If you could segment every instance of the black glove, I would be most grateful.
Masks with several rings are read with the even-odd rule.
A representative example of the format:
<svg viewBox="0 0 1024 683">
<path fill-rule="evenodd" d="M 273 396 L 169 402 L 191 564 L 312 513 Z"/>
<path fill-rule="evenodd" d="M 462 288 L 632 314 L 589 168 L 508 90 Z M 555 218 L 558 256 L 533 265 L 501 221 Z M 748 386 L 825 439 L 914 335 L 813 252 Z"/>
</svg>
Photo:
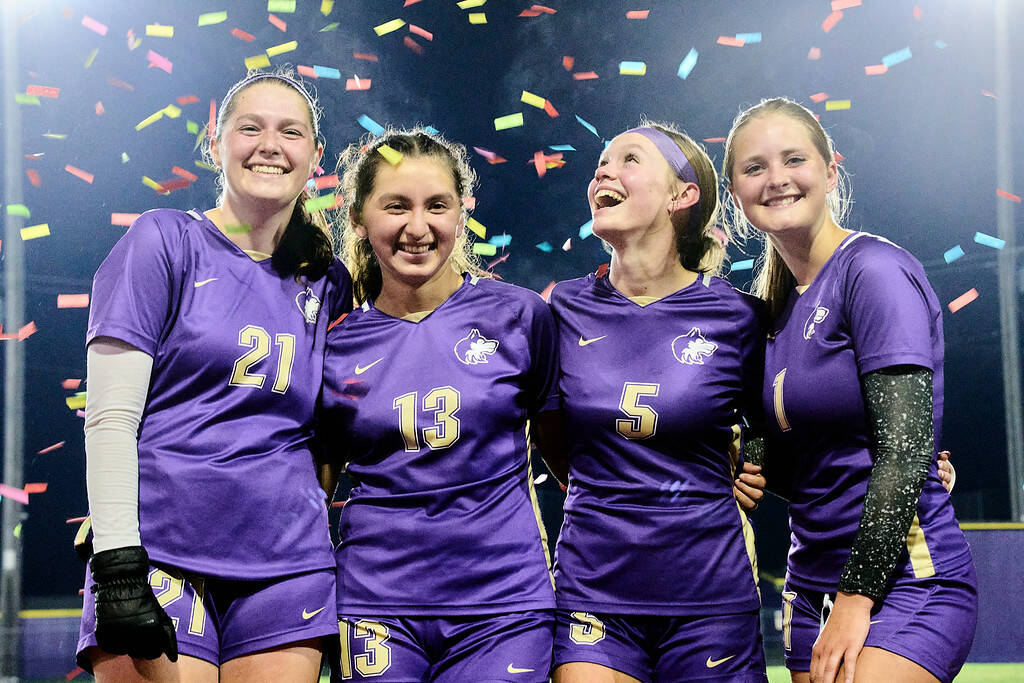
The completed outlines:
<svg viewBox="0 0 1024 683">
<path fill-rule="evenodd" d="M 95 553 L 91 560 L 91 570 L 95 585 L 91 586 L 95 597 L 96 626 L 95 633 L 99 647 L 110 654 L 126 654 L 136 658 L 157 659 L 165 652 L 172 662 L 177 660 L 177 647 L 174 624 L 158 603 L 148 581 L 149 567 L 148 555 L 142 546 L 130 546 Z"/>
</svg>

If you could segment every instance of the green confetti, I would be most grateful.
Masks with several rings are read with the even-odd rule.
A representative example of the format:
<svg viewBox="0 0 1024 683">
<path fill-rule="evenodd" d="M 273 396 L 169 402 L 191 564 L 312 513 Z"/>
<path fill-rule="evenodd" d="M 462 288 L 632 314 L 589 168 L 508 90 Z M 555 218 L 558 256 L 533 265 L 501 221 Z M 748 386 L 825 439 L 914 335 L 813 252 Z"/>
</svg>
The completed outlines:
<svg viewBox="0 0 1024 683">
<path fill-rule="evenodd" d="M 303 208 L 310 213 L 315 211 L 328 209 L 333 206 L 336 200 L 336 197 L 334 193 L 327 194 L 315 197 L 308 200 L 304 203 Z"/>
<path fill-rule="evenodd" d="M 230 234 L 243 234 L 247 233 L 251 231 L 251 226 L 247 224 L 240 224 L 236 225 L 231 225 L 224 228 L 225 233 Z"/>
<path fill-rule="evenodd" d="M 18 104 L 25 105 L 32 105 L 41 106 L 38 96 L 16 93 L 15 95 L 15 99 Z"/>
<path fill-rule="evenodd" d="M 6 211 L 8 215 L 21 216 L 25 218 L 31 218 L 30 211 L 24 204 L 10 204 L 6 206 Z"/>
<path fill-rule="evenodd" d="M 340 22 L 335 22 L 325 26 L 318 31 L 321 32 L 328 32 L 336 30 L 340 26 Z"/>
<path fill-rule="evenodd" d="M 221 11 L 219 12 L 215 12 L 200 14 L 198 18 L 198 26 L 200 27 L 217 24 L 227 20 L 227 11 Z"/>
<path fill-rule="evenodd" d="M 476 254 L 486 256 L 492 256 L 496 254 L 497 248 L 496 246 L 491 244 L 478 242 L 473 244 L 473 253 Z"/>
<path fill-rule="evenodd" d="M 296 8 L 296 0 L 268 0 L 267 9 L 269 12 L 288 13 L 294 13 Z"/>
<path fill-rule="evenodd" d="M 191 134 L 197 134 L 199 131 L 199 124 L 193 121 L 187 120 L 186 125 L 187 131 Z"/>
</svg>

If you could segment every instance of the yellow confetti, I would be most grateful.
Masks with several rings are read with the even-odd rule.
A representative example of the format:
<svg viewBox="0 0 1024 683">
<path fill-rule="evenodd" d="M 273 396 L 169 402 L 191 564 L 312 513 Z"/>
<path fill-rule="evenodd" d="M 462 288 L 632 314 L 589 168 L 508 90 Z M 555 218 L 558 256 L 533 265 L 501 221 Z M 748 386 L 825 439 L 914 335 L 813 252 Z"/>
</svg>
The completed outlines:
<svg viewBox="0 0 1024 683">
<path fill-rule="evenodd" d="M 92 64 L 94 60 L 98 53 L 99 49 L 98 48 L 94 48 L 87 58 L 84 64 L 84 68 L 89 68 Z"/>
<path fill-rule="evenodd" d="M 377 150 L 390 164 L 397 165 L 402 161 L 403 157 L 401 153 L 387 145 L 383 144 L 378 147 Z"/>
<path fill-rule="evenodd" d="M 203 161 L 199 160 L 195 160 L 194 163 L 197 167 L 214 172 L 218 172 L 219 168 L 213 165 Z"/>
<path fill-rule="evenodd" d="M 79 392 L 71 396 L 65 398 L 65 402 L 69 409 L 74 410 L 80 410 L 85 408 L 86 404 L 86 392 Z"/>
<path fill-rule="evenodd" d="M 163 192 L 164 190 L 162 186 L 158 182 L 153 180 L 147 176 L 143 176 L 142 180 L 143 184 L 144 184 L 159 192 Z"/>
<path fill-rule="evenodd" d="M 44 223 L 38 225 L 22 228 L 20 232 L 22 240 L 25 241 L 32 239 L 49 236 L 50 232 L 48 224 Z"/>
<path fill-rule="evenodd" d="M 251 70 L 270 66 L 270 60 L 266 53 L 247 58 L 244 61 L 246 68 Z"/>
<path fill-rule="evenodd" d="M 546 99 L 524 90 L 521 96 L 521 101 L 525 103 L 541 109 L 545 108 Z"/>
<path fill-rule="evenodd" d="M 619 75 L 632 75 L 641 76 L 646 74 L 646 63 L 644 62 L 622 61 L 619 66 Z"/>
<path fill-rule="evenodd" d="M 219 12 L 215 12 L 200 14 L 198 18 L 198 25 L 199 27 L 221 23 L 227 20 L 227 11 L 221 11 Z"/>
<path fill-rule="evenodd" d="M 329 15 L 333 8 L 334 0 L 321 0 L 321 5 L 320 10 L 321 14 L 325 16 Z"/>
<path fill-rule="evenodd" d="M 473 218 L 468 218 L 466 226 L 475 234 L 482 239 L 486 238 L 486 227 Z"/>
<path fill-rule="evenodd" d="M 488 243 L 473 243 L 473 254 L 488 256 L 492 256 L 496 254 L 497 248 L 496 246 Z"/>
<path fill-rule="evenodd" d="M 156 24 L 146 24 L 146 35 L 149 36 L 164 37 L 169 38 L 173 37 L 174 31 L 173 26 Z"/>
<path fill-rule="evenodd" d="M 136 130 L 140 130 L 150 125 L 160 119 L 164 116 L 164 110 L 159 110 L 142 121 L 138 123 L 135 127 Z"/>
<path fill-rule="evenodd" d="M 487 24 L 486 13 L 470 13 L 468 16 L 470 24 Z"/>
<path fill-rule="evenodd" d="M 272 57 L 287 52 L 294 51 L 297 47 L 297 41 L 292 41 L 281 44 L 271 47 L 266 50 L 266 54 Z"/>
<path fill-rule="evenodd" d="M 407 23 L 403 19 L 398 18 L 374 27 L 375 33 L 379 36 L 381 36 L 399 29 Z"/>
<path fill-rule="evenodd" d="M 826 102 L 826 111 L 841 110 L 847 110 L 851 108 L 851 100 L 830 100 Z"/>
<path fill-rule="evenodd" d="M 268 0 L 267 12 L 286 13 L 294 13 L 296 6 L 296 0 Z"/>
<path fill-rule="evenodd" d="M 504 116 L 494 119 L 495 131 L 522 126 L 523 124 L 523 114 L 520 112 Z"/>
<path fill-rule="evenodd" d="M 55 139 L 62 140 L 67 138 L 67 134 L 45 133 L 42 136 L 51 139 Z"/>
<path fill-rule="evenodd" d="M 181 113 L 181 109 L 173 104 L 168 104 L 161 112 L 165 114 L 170 118 L 178 118 Z"/>
<path fill-rule="evenodd" d="M 485 4 L 486 0 L 462 0 L 456 4 L 461 9 L 467 9 L 479 7 Z"/>
</svg>

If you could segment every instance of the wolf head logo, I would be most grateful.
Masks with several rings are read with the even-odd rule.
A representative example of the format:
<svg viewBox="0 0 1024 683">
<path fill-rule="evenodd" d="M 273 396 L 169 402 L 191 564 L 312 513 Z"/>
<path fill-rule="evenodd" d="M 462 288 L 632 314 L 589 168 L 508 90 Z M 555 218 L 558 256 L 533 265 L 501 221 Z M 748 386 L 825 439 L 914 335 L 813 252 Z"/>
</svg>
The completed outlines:
<svg viewBox="0 0 1024 683">
<path fill-rule="evenodd" d="M 299 293 L 296 297 L 296 304 L 306 323 L 316 323 L 321 304 L 320 298 L 316 297 L 312 289 L 307 287 L 304 291 Z"/>
<path fill-rule="evenodd" d="M 467 336 L 459 340 L 454 348 L 455 355 L 460 362 L 469 365 L 488 362 L 487 357 L 495 353 L 499 345 L 498 341 L 485 338 L 480 334 L 478 329 L 473 328 Z"/>
<path fill-rule="evenodd" d="M 692 365 L 696 364 L 703 365 L 705 357 L 711 357 L 717 349 L 718 345 L 707 340 L 702 334 L 699 328 L 692 328 L 687 334 L 676 337 L 672 343 L 672 350 L 675 357 L 680 363 Z"/>
</svg>

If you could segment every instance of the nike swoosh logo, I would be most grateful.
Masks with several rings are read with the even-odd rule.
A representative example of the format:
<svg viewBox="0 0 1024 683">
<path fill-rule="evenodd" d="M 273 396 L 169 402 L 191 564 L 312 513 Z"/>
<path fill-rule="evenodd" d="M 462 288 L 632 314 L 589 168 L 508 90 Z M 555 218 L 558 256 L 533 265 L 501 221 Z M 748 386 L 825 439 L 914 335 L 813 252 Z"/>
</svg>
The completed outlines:
<svg viewBox="0 0 1024 683">
<path fill-rule="evenodd" d="M 201 281 L 194 281 L 194 288 L 198 288 L 204 285 L 219 279 L 219 278 L 215 277 L 211 278 Z"/>
<path fill-rule="evenodd" d="M 706 668 L 713 668 L 735 657 L 735 655 L 730 656 L 717 660 L 713 660 L 709 656 L 706 662 Z"/>
<path fill-rule="evenodd" d="M 322 607 L 312 612 L 309 612 L 305 609 L 303 609 L 302 616 L 305 621 L 315 616 L 326 608 Z"/>
<path fill-rule="evenodd" d="M 507 668 L 507 672 L 512 674 L 532 672 L 534 671 L 534 669 L 526 668 L 520 668 L 516 667 L 510 662 Z"/>
<path fill-rule="evenodd" d="M 578 343 L 579 346 L 582 347 L 586 346 L 592 343 L 600 340 L 606 338 L 607 335 L 603 335 L 598 337 L 590 339 L 585 339 L 581 336 Z"/>
<path fill-rule="evenodd" d="M 360 375 L 384 359 L 384 356 L 367 365 L 362 367 L 357 364 L 354 370 L 356 375 Z"/>
<path fill-rule="evenodd" d="M 869 625 L 878 624 L 876 623 L 881 623 L 882 620 L 875 620 L 873 621 L 869 621 Z"/>
</svg>

